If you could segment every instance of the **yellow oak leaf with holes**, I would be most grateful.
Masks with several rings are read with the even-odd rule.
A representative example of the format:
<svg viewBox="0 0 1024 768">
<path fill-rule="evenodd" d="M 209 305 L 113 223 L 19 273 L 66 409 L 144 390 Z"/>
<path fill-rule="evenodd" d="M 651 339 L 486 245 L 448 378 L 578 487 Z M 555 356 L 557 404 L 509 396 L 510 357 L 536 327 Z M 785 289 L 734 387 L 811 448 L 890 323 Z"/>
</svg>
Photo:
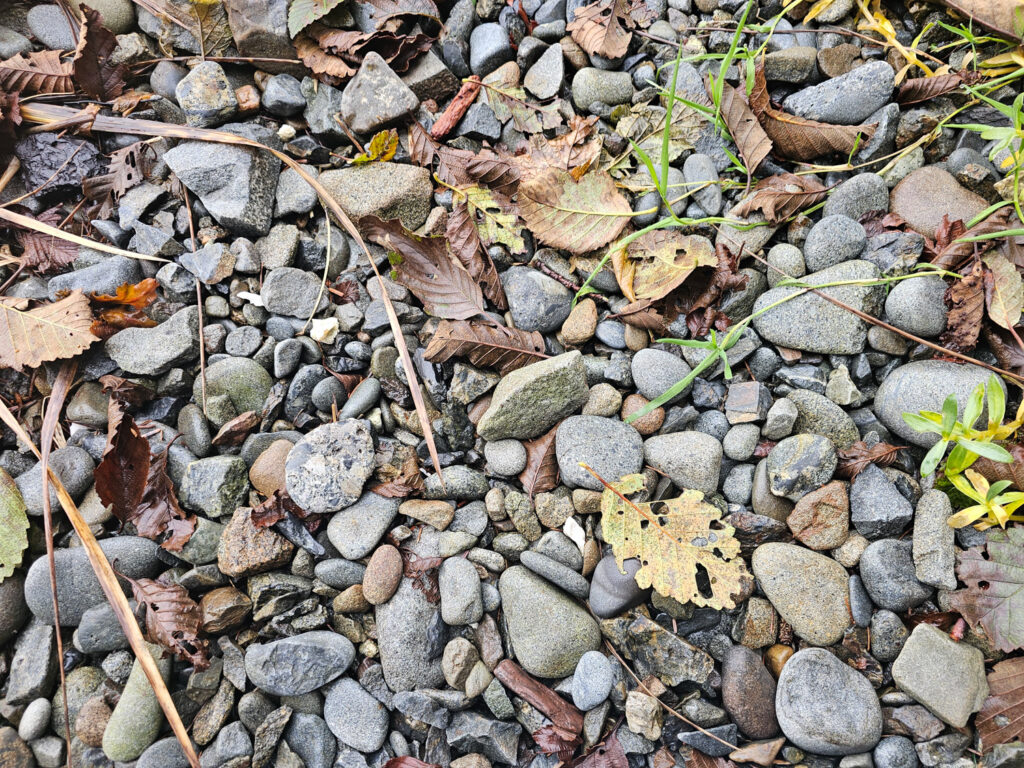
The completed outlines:
<svg viewBox="0 0 1024 768">
<path fill-rule="evenodd" d="M 730 609 L 736 606 L 736 597 L 748 593 L 752 579 L 740 555 L 740 544 L 734 536 L 734 528 L 721 520 L 721 511 L 705 501 L 702 492 L 687 489 L 680 497 L 663 501 L 636 503 L 624 501 L 624 497 L 644 489 L 644 475 L 636 474 L 626 476 L 602 493 L 602 536 L 611 545 L 620 571 L 624 560 L 636 557 L 642 565 L 634 577 L 641 588 L 652 587 L 661 594 L 681 602 L 719 609 Z"/>
</svg>

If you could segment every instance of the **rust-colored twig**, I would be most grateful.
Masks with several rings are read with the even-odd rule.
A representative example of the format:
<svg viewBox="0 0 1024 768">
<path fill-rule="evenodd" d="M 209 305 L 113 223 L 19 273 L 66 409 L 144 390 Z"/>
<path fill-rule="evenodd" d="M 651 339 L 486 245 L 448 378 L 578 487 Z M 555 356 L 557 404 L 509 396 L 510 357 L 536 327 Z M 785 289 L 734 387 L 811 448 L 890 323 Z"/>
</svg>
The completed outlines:
<svg viewBox="0 0 1024 768">
<path fill-rule="evenodd" d="M 583 715 L 579 710 L 548 687 L 531 676 L 513 661 L 506 659 L 496 666 L 494 674 L 497 679 L 549 718 L 554 725 L 578 735 L 583 729 Z"/>
<path fill-rule="evenodd" d="M 436 140 L 443 139 L 460 121 L 481 90 L 481 81 L 479 76 L 473 75 L 465 81 L 459 91 L 442 114 L 437 119 L 431 129 L 430 136 Z"/>
</svg>

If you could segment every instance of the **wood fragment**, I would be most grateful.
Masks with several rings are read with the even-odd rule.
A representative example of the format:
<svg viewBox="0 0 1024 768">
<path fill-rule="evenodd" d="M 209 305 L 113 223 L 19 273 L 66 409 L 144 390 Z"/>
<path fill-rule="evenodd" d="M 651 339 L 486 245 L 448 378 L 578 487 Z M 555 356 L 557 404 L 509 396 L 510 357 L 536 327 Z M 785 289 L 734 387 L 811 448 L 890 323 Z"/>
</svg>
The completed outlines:
<svg viewBox="0 0 1024 768">
<path fill-rule="evenodd" d="M 448 106 L 435 122 L 430 132 L 431 137 L 437 140 L 444 138 L 459 122 L 476 98 L 481 89 L 481 81 L 479 76 L 473 75 L 466 80 L 460 90 L 452 100 Z"/>
</svg>

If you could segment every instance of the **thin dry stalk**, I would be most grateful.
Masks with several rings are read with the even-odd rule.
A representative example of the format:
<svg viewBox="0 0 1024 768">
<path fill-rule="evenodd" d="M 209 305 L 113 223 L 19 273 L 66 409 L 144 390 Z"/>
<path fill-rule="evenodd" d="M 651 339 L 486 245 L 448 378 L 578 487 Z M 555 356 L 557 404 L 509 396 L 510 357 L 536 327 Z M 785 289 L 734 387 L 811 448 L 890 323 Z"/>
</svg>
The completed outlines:
<svg viewBox="0 0 1024 768">
<path fill-rule="evenodd" d="M 124 257 L 162 263 L 166 263 L 166 259 L 131 252 L 70 233 L 31 218 L 0 207 L 0 218 L 10 223 L 95 250 Z"/>
<path fill-rule="evenodd" d="M 92 130 L 146 136 L 154 136 L 214 142 L 249 147 L 270 152 L 295 171 L 316 191 L 322 203 L 363 250 L 378 280 L 381 294 L 407 379 L 417 414 L 434 468 L 444 489 L 444 481 L 432 429 L 417 374 L 407 347 L 397 315 L 374 259 L 360 233 L 343 209 L 316 178 L 310 175 L 303 165 L 285 153 L 244 137 L 222 131 L 162 123 L 155 121 L 127 119 L 97 114 Z M 45 124 L 65 118 L 75 110 L 51 104 L 32 103 L 22 107 L 22 117 L 24 121 Z"/>
<path fill-rule="evenodd" d="M 192 768 L 199 768 L 199 760 L 193 748 L 186 729 L 177 713 L 174 703 L 145 641 L 115 574 L 88 525 L 57 475 L 51 469 L 48 473 L 61 505 L 80 539 L 99 582 L 164 712 Z M 4 403 L 0 399 L 0 419 L 41 459 L 42 455 L 30 436 Z"/>
<path fill-rule="evenodd" d="M 2 193 L 13 179 L 20 169 L 20 161 L 16 156 L 12 156 L 2 176 L 0 176 L 0 193 Z"/>
<path fill-rule="evenodd" d="M 195 282 L 197 298 L 198 320 L 198 341 L 200 361 L 201 390 L 202 394 L 202 410 L 205 417 L 207 411 L 206 365 L 205 360 L 204 329 L 203 302 L 200 282 L 197 276 Z M 197 243 L 195 233 L 193 216 L 188 191 L 183 183 L 181 187 L 183 193 L 185 206 L 188 216 L 189 229 L 192 251 L 197 251 Z"/>
<path fill-rule="evenodd" d="M 63 643 L 60 630 L 60 615 L 57 594 L 57 581 L 53 535 L 52 512 L 50 503 L 49 484 L 44 481 L 49 473 L 49 456 L 57 423 L 77 367 L 77 362 L 71 361 L 62 365 L 54 383 L 45 411 L 40 435 L 41 447 L 41 469 L 44 485 L 42 498 L 43 506 L 44 538 L 46 546 L 54 615 L 57 659 L 57 665 L 59 669 L 65 721 L 65 736 L 67 751 L 67 767 L 71 768 L 71 733 L 66 682 L 63 660 Z"/>
</svg>

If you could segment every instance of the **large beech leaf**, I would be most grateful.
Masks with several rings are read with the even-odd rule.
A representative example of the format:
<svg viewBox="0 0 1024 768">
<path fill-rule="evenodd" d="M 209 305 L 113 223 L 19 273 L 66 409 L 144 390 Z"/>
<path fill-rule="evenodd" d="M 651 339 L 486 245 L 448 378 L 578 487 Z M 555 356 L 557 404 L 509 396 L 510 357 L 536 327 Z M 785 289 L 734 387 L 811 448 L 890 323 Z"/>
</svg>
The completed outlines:
<svg viewBox="0 0 1024 768">
<path fill-rule="evenodd" d="M 733 535 L 734 528 L 721 521 L 721 511 L 705 501 L 702 492 L 686 489 L 679 498 L 648 503 L 626 503 L 613 490 L 607 489 L 603 492 L 601 525 L 605 540 L 610 543 L 620 571 L 624 560 L 637 557 L 642 564 L 634 577 L 641 588 L 653 587 L 661 594 L 683 603 L 688 602 L 721 610 L 735 607 L 735 597 L 745 592 L 752 579 L 740 556 L 740 543 Z M 644 489 L 644 475 L 626 475 L 613 486 L 624 497 Z"/>
<path fill-rule="evenodd" d="M 19 54 L 0 62 L 0 88 L 12 92 L 19 92 L 23 94 L 42 93 L 73 93 L 75 89 L 70 62 L 62 61 L 58 50 L 29 51 L 27 55 Z"/>
<path fill-rule="evenodd" d="M 989 695 L 975 719 L 975 723 L 981 742 L 982 752 L 988 751 L 994 746 L 1019 739 L 1024 733 L 1024 657 L 1017 657 L 998 662 L 988 675 Z"/>
<path fill-rule="evenodd" d="M 666 296 L 684 282 L 698 267 L 714 267 L 719 263 L 712 242 L 701 235 L 683 235 L 679 230 L 653 230 L 641 236 L 613 256 L 613 268 L 622 292 L 631 302 L 646 299 L 656 301 Z"/>
<path fill-rule="evenodd" d="M 27 534 L 29 527 L 26 507 L 14 479 L 0 467 L 0 582 L 11 575 L 22 562 L 24 552 L 28 546 Z"/>
<path fill-rule="evenodd" d="M 622 231 L 632 213 L 629 203 L 616 187 L 613 178 L 605 171 L 590 171 L 577 182 L 568 171 L 553 168 L 519 184 L 520 214 L 527 226 L 540 242 L 576 253 L 591 251 L 608 244 Z"/>
<path fill-rule="evenodd" d="M 985 265 L 991 270 L 992 280 L 986 281 L 985 294 L 989 317 L 998 325 L 1008 330 L 1012 328 L 1019 322 L 1024 301 L 1024 282 L 1016 268 L 1002 253 L 990 252 L 984 256 Z"/>
<path fill-rule="evenodd" d="M 969 549 L 959 556 L 957 572 L 960 579 L 967 584 L 967 589 L 953 593 L 950 598 L 951 607 L 961 613 L 972 627 L 981 625 L 991 641 L 998 649 L 1009 652 L 1024 646 L 1024 528 L 1012 527 L 1005 530 L 989 530 L 986 544 L 987 558 L 980 547 Z"/>
<path fill-rule="evenodd" d="M 449 215 L 445 233 L 452 252 L 473 278 L 479 282 L 487 298 L 499 309 L 503 311 L 508 308 L 507 299 L 496 268 L 490 256 L 484 248 L 479 230 L 467 203 L 457 203 Z"/>
<path fill-rule="evenodd" d="M 622 22 L 630 22 L 626 0 L 599 0 L 577 9 L 573 20 L 567 25 L 566 30 L 575 42 L 589 54 L 612 59 L 624 56 L 627 52 L 633 34 Z"/>
<path fill-rule="evenodd" d="M 482 290 L 470 273 L 450 255 L 445 237 L 421 237 L 404 228 L 398 220 L 383 221 L 372 215 L 360 220 L 360 227 L 366 236 L 395 253 L 392 262 L 396 280 L 411 290 L 420 300 L 429 314 L 445 319 L 464 320 L 484 312 Z"/>
<path fill-rule="evenodd" d="M 537 332 L 528 332 L 513 328 L 462 321 L 441 321 L 424 352 L 424 357 L 430 361 L 440 363 L 455 357 L 466 357 L 475 367 L 496 368 L 503 376 L 512 371 L 547 358 L 543 336 Z"/>
<path fill-rule="evenodd" d="M 0 297 L 0 367 L 12 368 L 20 372 L 24 367 L 35 368 L 43 362 L 74 357 L 99 339 L 90 330 L 93 320 L 88 299 L 77 289 L 63 300 L 28 310 L 28 299 Z"/>
<path fill-rule="evenodd" d="M 291 0 L 288 12 L 288 29 L 290 37 L 295 37 L 300 32 L 311 24 L 327 14 L 340 4 L 341 0 Z"/>
<path fill-rule="evenodd" d="M 166 584 L 152 579 L 142 578 L 135 580 L 128 578 L 135 600 L 146 607 L 146 632 L 150 640 L 161 645 L 192 664 L 198 669 L 204 669 L 209 666 L 208 641 L 200 636 L 202 613 L 200 607 L 189 595 L 185 587 L 178 584 Z"/>
<path fill-rule="evenodd" d="M 1024 0 L 940 0 L 948 6 L 988 28 L 1013 38 L 1020 39 L 1024 34 Z"/>
</svg>

